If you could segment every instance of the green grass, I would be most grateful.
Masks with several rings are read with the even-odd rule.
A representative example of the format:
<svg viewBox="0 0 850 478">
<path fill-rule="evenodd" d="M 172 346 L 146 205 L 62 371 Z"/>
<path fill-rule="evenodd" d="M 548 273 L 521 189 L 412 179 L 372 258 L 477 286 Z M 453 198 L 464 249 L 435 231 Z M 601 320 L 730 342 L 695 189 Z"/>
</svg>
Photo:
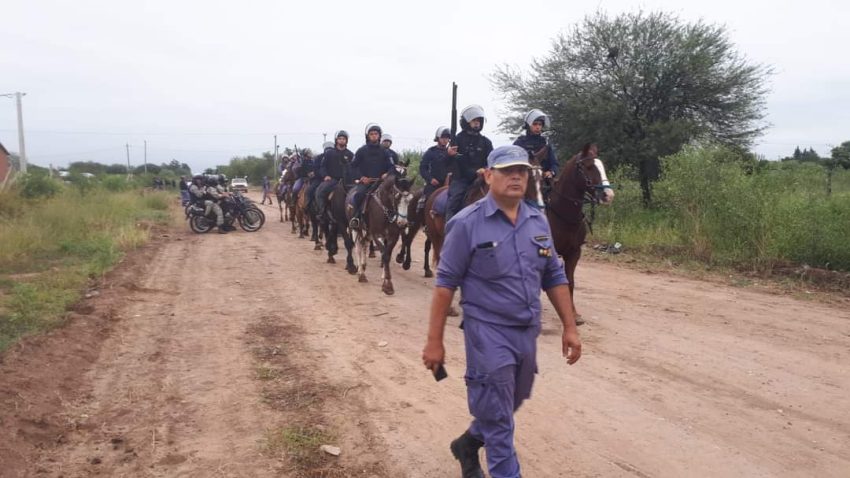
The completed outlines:
<svg viewBox="0 0 850 478">
<path fill-rule="evenodd" d="M 320 445 L 330 444 L 334 437 L 325 431 L 313 426 L 291 426 L 267 431 L 262 446 L 265 453 L 272 456 L 284 453 L 296 465 L 301 468 L 308 468 L 316 466 L 325 461 L 326 457 L 320 449 Z"/>
<path fill-rule="evenodd" d="M 620 242 L 630 249 L 678 260 L 695 260 L 711 266 L 722 266 L 753 270 L 769 270 L 775 266 L 790 263 L 850 272 L 850 248 L 845 246 L 850 233 L 850 171 L 837 170 L 833 179 L 833 194 L 826 196 L 826 172 L 819 165 L 790 163 L 764 163 L 753 170 L 734 158 L 734 154 L 721 148 L 706 147 L 688 149 L 664 160 L 663 177 L 654 184 L 653 208 L 646 209 L 642 206 L 639 186 L 627 172 L 618 172 L 611 179 L 617 186 L 614 205 L 598 207 L 593 240 L 599 242 Z"/>
<path fill-rule="evenodd" d="M 0 194 L 0 352 L 22 336 L 43 331 L 60 323 L 68 307 L 77 301 L 89 281 L 99 277 L 112 268 L 126 252 L 148 241 L 151 227 L 170 221 L 168 193 L 141 195 L 138 191 L 113 192 L 98 187 L 81 194 L 75 187 L 62 187 L 59 193 L 49 198 L 28 199 L 9 191 Z"/>
</svg>

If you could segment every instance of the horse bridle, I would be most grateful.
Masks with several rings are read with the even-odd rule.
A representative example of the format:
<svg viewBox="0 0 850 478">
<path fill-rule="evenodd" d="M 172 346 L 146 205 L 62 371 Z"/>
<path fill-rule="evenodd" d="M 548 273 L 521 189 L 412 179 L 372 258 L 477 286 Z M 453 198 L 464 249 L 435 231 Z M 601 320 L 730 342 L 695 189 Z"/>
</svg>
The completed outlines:
<svg viewBox="0 0 850 478">
<path fill-rule="evenodd" d="M 407 221 L 408 219 L 408 213 L 406 210 L 403 214 L 397 209 L 393 209 L 385 205 L 381 199 L 380 195 L 378 193 L 379 188 L 378 188 L 370 194 L 382 210 L 388 223 L 393 223 L 400 219 Z M 395 183 L 392 187 L 393 193 L 391 194 L 401 196 L 406 193 L 400 189 Z"/>
</svg>

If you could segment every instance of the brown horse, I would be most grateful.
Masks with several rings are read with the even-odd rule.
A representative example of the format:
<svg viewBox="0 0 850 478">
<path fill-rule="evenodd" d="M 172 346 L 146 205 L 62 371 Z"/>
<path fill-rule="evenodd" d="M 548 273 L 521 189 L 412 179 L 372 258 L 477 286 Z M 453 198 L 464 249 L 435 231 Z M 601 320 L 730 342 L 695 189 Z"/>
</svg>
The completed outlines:
<svg viewBox="0 0 850 478">
<path fill-rule="evenodd" d="M 310 224 L 310 215 L 307 210 L 306 204 L 307 198 L 306 194 L 309 185 L 305 183 L 299 192 L 295 204 L 295 219 L 292 224 L 296 225 L 299 234 L 299 238 L 304 238 L 309 234 Z"/>
<path fill-rule="evenodd" d="M 290 168 L 286 168 L 283 173 L 280 180 L 275 187 L 275 193 L 280 213 L 280 223 L 290 219 L 289 214 L 290 210 L 289 205 L 291 201 L 292 189 L 295 181 L 295 177 Z"/>
<path fill-rule="evenodd" d="M 351 274 L 357 274 L 357 269 L 353 259 L 352 252 L 354 245 L 351 233 L 348 228 L 348 219 L 346 213 L 346 191 L 341 180 L 330 194 L 328 200 L 326 210 L 324 211 L 321 219 L 326 241 L 325 247 L 328 255 L 327 263 L 332 264 L 336 263 L 334 257 L 338 251 L 338 236 L 342 236 L 343 242 L 346 249 L 346 270 Z"/>
<path fill-rule="evenodd" d="M 433 206 L 438 197 L 444 190 L 447 195 L 448 185 L 435 190 L 427 200 L 424 211 L 426 230 L 426 236 L 430 241 L 433 248 L 433 266 L 436 267 L 439 262 L 440 254 L 444 239 L 446 222 L 444 216 L 433 213 Z M 463 204 L 467 206 L 477 201 L 485 196 L 489 189 L 483 176 L 479 175 L 471 185 L 467 191 Z M 429 267 L 426 258 L 425 277 L 432 277 L 433 275 Z M 450 182 L 450 176 L 446 182 Z M 426 241 L 426 248 L 429 246 Z"/>
<path fill-rule="evenodd" d="M 409 190 L 405 190 L 400 180 L 398 184 L 394 175 L 391 175 L 381 181 L 375 190 L 367 195 L 364 199 L 364 212 L 359 227 L 353 230 L 354 240 L 357 251 L 357 263 L 360 282 L 368 282 L 365 272 L 370 242 L 374 240 L 381 250 L 381 265 L 383 269 L 382 282 L 382 291 L 389 296 L 395 293 L 391 278 L 390 264 L 392 251 L 400 235 L 400 231 L 407 223 L 407 212 L 411 195 Z M 350 220 L 354 213 L 353 208 L 348 208 L 346 217 Z"/>
<path fill-rule="evenodd" d="M 571 296 L 573 296 L 575 285 L 575 270 L 581 255 L 581 246 L 585 243 L 587 232 L 587 223 L 583 210 L 584 202 L 598 203 L 598 196 L 601 192 L 601 175 L 594 161 L 595 155 L 591 153 L 593 145 L 587 144 L 582 151 L 567 162 L 554 182 L 546 212 L 552 232 L 556 251 L 563 259 Z M 581 316 L 575 312 L 575 304 L 573 300 L 573 309 L 579 321 Z"/>
</svg>

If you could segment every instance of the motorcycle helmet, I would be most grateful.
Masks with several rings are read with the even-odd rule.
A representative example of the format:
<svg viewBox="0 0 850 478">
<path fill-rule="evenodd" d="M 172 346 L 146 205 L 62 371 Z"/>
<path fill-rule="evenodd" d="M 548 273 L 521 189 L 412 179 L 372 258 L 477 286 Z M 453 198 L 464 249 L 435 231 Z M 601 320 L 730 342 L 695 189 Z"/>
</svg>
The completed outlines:
<svg viewBox="0 0 850 478">
<path fill-rule="evenodd" d="M 451 129 L 445 126 L 441 126 L 437 128 L 437 129 L 434 136 L 434 141 L 438 141 L 439 138 L 444 137 L 450 137 L 451 135 Z"/>
<path fill-rule="evenodd" d="M 551 124 L 549 116 L 542 111 L 538 109 L 533 109 L 525 115 L 524 122 L 524 128 L 529 129 L 534 121 L 543 121 L 543 129 L 548 129 Z"/>
<path fill-rule="evenodd" d="M 484 123 L 486 119 L 483 108 L 478 105 L 470 105 L 462 110 L 460 120 L 460 125 L 463 130 L 469 130 L 469 122 L 477 118 L 481 120 L 481 129 L 483 130 Z"/>
<path fill-rule="evenodd" d="M 367 144 L 368 142 L 368 136 L 370 132 L 374 131 L 378 132 L 379 136 L 382 135 L 382 130 L 381 128 L 378 124 L 374 123 L 368 123 L 365 129 L 365 137 Z"/>
</svg>

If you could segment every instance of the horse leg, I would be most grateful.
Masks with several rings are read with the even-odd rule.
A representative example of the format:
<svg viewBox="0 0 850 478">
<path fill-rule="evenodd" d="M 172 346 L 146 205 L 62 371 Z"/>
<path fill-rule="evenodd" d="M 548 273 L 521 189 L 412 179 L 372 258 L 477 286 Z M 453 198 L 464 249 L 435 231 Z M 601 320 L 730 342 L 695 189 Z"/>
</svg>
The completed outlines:
<svg viewBox="0 0 850 478">
<path fill-rule="evenodd" d="M 369 238 L 361 231 L 355 232 L 355 237 L 354 241 L 357 247 L 358 269 L 358 281 L 362 283 L 368 282 L 365 272 L 367 261 L 368 249 L 370 242 Z"/>
<path fill-rule="evenodd" d="M 406 232 L 402 232 L 402 245 L 400 248 L 398 253 L 395 258 L 396 263 L 401 264 L 404 262 L 405 256 L 405 245 L 406 239 L 405 239 L 407 235 Z M 405 231 L 407 230 L 406 228 Z"/>
<path fill-rule="evenodd" d="M 394 295 L 394 288 L 392 282 L 390 264 L 392 255 L 392 251 L 399 238 L 399 232 L 397 228 L 393 226 L 390 226 L 391 231 L 389 231 L 387 236 L 383 242 L 382 246 L 382 261 L 383 273 L 382 290 L 386 295 Z"/>
<path fill-rule="evenodd" d="M 429 278 L 433 278 L 433 273 L 430 266 L 430 261 L 429 257 L 431 252 L 432 243 L 430 238 L 426 238 L 424 249 L 424 277 Z"/>
<path fill-rule="evenodd" d="M 406 245 L 403 242 L 402 249 L 404 252 L 404 260 L 401 267 L 405 270 L 409 270 L 411 266 L 412 255 L 411 251 L 412 245 L 412 237 L 406 241 Z"/>
<path fill-rule="evenodd" d="M 375 246 L 374 242 L 370 241 L 369 243 L 368 256 L 370 258 L 374 258 L 376 257 L 375 250 Z"/>
<path fill-rule="evenodd" d="M 284 216 L 282 203 L 279 199 L 278 202 L 280 217 L 280 222 L 283 223 L 284 221 Z"/>
<path fill-rule="evenodd" d="M 575 270 L 581 255 L 581 251 L 580 247 L 572 249 L 567 256 L 564 257 L 565 271 L 569 284 L 568 286 L 570 293 L 572 305 L 572 310 L 576 319 L 576 324 L 580 325 L 585 323 L 581 315 L 576 310 L 574 297 L 575 279 Z"/>
<path fill-rule="evenodd" d="M 328 256 L 327 263 L 331 264 L 335 264 L 334 256 L 338 251 L 338 247 L 336 225 L 332 225 L 328 220 L 322 220 L 322 228 L 324 232 L 325 240 L 325 247 Z"/>
<path fill-rule="evenodd" d="M 353 275 L 357 273 L 357 267 L 355 266 L 354 259 L 352 253 L 353 248 L 354 250 L 354 244 L 350 233 L 344 228 L 342 234 L 345 248 L 347 253 L 346 258 L 346 271 Z M 336 227 L 345 227 L 339 225 Z"/>
</svg>

